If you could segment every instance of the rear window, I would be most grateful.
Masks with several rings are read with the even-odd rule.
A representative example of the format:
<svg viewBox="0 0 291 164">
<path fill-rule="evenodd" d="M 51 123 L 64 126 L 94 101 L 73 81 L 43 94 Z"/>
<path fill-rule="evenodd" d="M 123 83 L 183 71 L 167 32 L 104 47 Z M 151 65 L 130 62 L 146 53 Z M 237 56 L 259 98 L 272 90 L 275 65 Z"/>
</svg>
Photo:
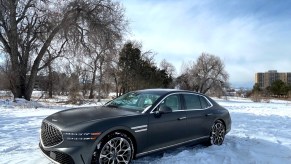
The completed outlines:
<svg viewBox="0 0 291 164">
<path fill-rule="evenodd" d="M 200 101 L 201 103 L 202 109 L 205 109 L 211 106 L 211 104 L 202 96 L 198 96 L 200 97 Z"/>
<path fill-rule="evenodd" d="M 183 94 L 185 102 L 185 109 L 202 109 L 201 104 L 199 98 L 200 96 L 192 94 Z"/>
</svg>

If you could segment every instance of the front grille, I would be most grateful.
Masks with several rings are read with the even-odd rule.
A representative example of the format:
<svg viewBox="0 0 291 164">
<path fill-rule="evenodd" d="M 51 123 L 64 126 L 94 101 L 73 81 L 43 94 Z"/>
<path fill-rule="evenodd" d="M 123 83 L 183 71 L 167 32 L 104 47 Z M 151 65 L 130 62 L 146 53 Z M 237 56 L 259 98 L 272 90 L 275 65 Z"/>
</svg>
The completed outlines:
<svg viewBox="0 0 291 164">
<path fill-rule="evenodd" d="M 48 147 L 56 145 L 62 142 L 63 140 L 62 134 L 61 134 L 60 130 L 59 130 L 53 126 L 45 122 L 43 122 L 41 128 L 41 138 L 43 145 Z"/>
<path fill-rule="evenodd" d="M 74 162 L 71 156 L 67 155 L 67 154 L 55 151 L 48 151 L 44 150 L 41 144 L 39 146 L 42 152 L 48 157 L 52 159 L 52 160 L 57 162 L 61 164 L 74 164 Z"/>
</svg>

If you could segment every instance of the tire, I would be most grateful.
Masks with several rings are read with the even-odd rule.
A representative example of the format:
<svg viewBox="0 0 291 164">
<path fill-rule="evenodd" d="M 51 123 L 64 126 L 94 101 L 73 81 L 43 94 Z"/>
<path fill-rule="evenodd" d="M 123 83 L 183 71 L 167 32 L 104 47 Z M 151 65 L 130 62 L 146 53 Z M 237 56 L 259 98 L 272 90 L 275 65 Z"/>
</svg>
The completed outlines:
<svg viewBox="0 0 291 164">
<path fill-rule="evenodd" d="M 134 151 L 134 149 L 132 141 L 130 137 L 129 137 L 125 134 L 117 132 L 115 132 L 107 136 L 97 145 L 97 149 L 93 153 L 92 160 L 91 164 L 126 164 L 130 163 L 133 157 Z"/>
<path fill-rule="evenodd" d="M 225 136 L 226 132 L 225 128 L 226 130 L 224 123 L 220 120 L 216 120 L 211 129 L 210 138 L 209 144 L 212 145 L 220 145 L 223 143 Z"/>
</svg>

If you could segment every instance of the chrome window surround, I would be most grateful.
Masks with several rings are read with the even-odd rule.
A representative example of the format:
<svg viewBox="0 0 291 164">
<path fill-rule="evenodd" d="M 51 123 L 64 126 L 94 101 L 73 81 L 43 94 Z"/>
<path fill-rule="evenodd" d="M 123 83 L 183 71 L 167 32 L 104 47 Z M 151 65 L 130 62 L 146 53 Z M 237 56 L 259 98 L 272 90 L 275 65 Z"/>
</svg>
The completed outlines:
<svg viewBox="0 0 291 164">
<path fill-rule="evenodd" d="M 210 106 L 206 107 L 208 108 L 198 109 L 193 109 L 177 110 L 172 112 L 188 111 L 201 110 L 203 110 L 208 109 L 212 107 L 214 105 L 207 99 L 209 98 L 207 98 L 203 95 L 194 93 L 184 92 L 175 92 L 177 93 L 172 93 L 166 96 L 153 108 L 152 109 L 150 113 L 154 113 L 153 111 L 168 97 L 172 95 L 181 94 L 181 95 L 184 94 L 191 94 L 203 97 L 210 105 Z M 148 111 L 148 109 L 146 109 L 141 113 L 144 113 Z"/>
<path fill-rule="evenodd" d="M 186 93 L 187 94 L 192 94 L 202 97 L 208 102 L 209 106 L 205 108 L 197 109 L 187 109 L 183 111 L 196 110 L 204 110 L 209 108 L 213 106 L 213 104 L 208 100 L 209 99 L 204 96 L 204 95 L 192 93 Z M 200 104 L 201 102 L 199 98 Z M 185 94 L 185 93 L 181 93 L 184 94 Z"/>
</svg>

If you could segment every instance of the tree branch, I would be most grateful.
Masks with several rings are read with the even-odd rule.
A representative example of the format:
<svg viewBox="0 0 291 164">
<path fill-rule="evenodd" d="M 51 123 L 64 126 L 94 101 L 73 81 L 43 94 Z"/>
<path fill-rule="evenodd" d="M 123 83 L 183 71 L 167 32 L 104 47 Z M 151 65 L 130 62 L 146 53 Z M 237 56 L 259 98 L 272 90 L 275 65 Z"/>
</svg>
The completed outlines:
<svg viewBox="0 0 291 164">
<path fill-rule="evenodd" d="M 2 34 L 1 32 L 0 35 L 0 40 L 4 46 L 4 47 L 8 54 L 9 53 L 10 55 L 11 51 L 11 46 L 10 48 L 8 41 L 7 43 L 7 39 L 6 41 Z"/>
<path fill-rule="evenodd" d="M 60 57 L 60 53 L 61 54 L 64 47 L 67 42 L 67 40 L 65 40 L 62 44 L 60 49 L 56 56 L 55 56 L 48 60 L 50 61 L 47 62 L 42 66 L 38 68 L 38 72 L 39 71 L 46 67 L 54 60 L 59 57 Z M 49 51 L 48 53 L 50 53 Z"/>
<path fill-rule="evenodd" d="M 26 14 L 26 13 L 28 9 L 29 8 L 34 6 L 35 5 L 31 4 L 32 0 L 29 0 L 25 6 L 22 12 L 17 20 L 16 19 L 17 24 L 22 20 L 25 18 Z"/>
</svg>

